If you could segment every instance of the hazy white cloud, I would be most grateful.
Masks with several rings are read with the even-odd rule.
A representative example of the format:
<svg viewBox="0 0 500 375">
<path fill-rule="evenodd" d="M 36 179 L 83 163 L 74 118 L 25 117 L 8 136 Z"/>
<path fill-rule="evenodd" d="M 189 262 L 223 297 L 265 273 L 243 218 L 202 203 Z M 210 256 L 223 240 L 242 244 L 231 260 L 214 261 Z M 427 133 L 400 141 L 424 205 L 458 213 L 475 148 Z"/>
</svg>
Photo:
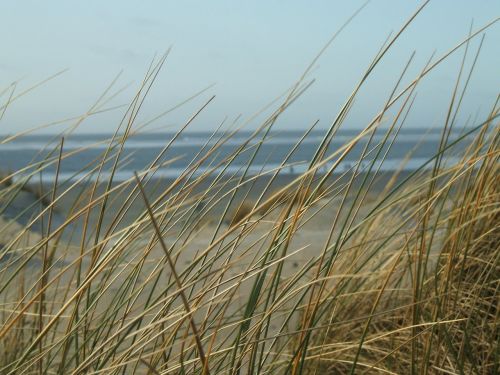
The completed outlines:
<svg viewBox="0 0 500 375">
<path fill-rule="evenodd" d="M 126 48 L 123 49 L 108 45 L 109 46 L 99 45 L 89 45 L 88 48 L 90 52 L 98 56 L 103 57 L 110 59 L 115 60 L 115 62 L 134 62 L 142 60 L 144 57 L 132 49 Z"/>
</svg>

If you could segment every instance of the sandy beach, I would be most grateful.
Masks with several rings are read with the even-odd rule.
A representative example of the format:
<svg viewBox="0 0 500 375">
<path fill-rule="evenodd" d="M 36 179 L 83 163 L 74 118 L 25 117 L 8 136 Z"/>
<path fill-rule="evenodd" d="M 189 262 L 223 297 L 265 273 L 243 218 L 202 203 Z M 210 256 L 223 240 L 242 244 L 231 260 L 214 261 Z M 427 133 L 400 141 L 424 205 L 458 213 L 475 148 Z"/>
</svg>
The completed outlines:
<svg viewBox="0 0 500 375">
<path fill-rule="evenodd" d="M 224 184 L 221 189 L 207 188 L 214 183 L 209 179 L 198 185 L 185 198 L 176 198 L 182 204 L 161 214 L 161 204 L 158 219 L 163 217 L 164 241 L 175 264 L 175 269 L 194 295 L 210 296 L 219 302 L 210 307 L 201 306 L 195 315 L 200 321 L 225 299 L 232 300 L 225 313 L 240 315 L 263 265 L 268 263 L 269 279 L 279 265 L 282 281 L 300 279 L 293 288 L 300 290 L 318 271 L 316 266 L 325 248 L 334 244 L 328 241 L 333 221 L 344 221 L 353 196 L 358 193 L 355 185 L 365 177 L 360 174 L 342 206 L 343 190 L 332 188 L 321 192 L 305 213 L 297 210 L 296 204 L 290 207 L 287 200 L 270 205 L 266 210 L 259 210 L 245 222 L 235 223 L 231 221 L 239 204 L 252 207 L 270 181 L 266 178 L 257 179 L 236 194 L 225 219 L 219 222 L 235 183 Z M 171 282 L 172 273 L 167 264 L 164 251 L 151 227 L 144 203 L 140 196 L 127 208 L 127 212 L 119 222 L 115 221 L 134 184 L 130 185 L 110 195 L 104 216 L 99 240 L 93 238 L 99 215 L 98 208 L 89 214 L 86 247 L 81 247 L 83 223 L 86 219 L 83 208 L 91 194 L 82 185 L 66 193 L 57 202 L 52 222 L 52 232 L 57 232 L 58 225 L 64 224 L 64 231 L 57 243 L 57 263 L 52 263 L 52 274 L 81 264 L 84 274 L 94 263 L 92 242 L 103 246 L 100 250 L 107 267 L 122 267 L 129 269 L 141 265 L 141 273 L 135 282 L 153 287 L 148 281 L 158 270 L 159 264 L 164 270 L 160 279 L 167 283 Z M 1 243 L 8 244 L 41 208 L 30 192 L 22 192 L 14 201 L 2 222 L 10 230 L 1 232 Z M 279 226 L 290 226 L 290 219 L 283 221 L 284 215 L 293 218 L 295 210 L 299 218 L 291 230 L 286 253 L 276 253 L 267 259 L 263 258 L 263 250 L 269 247 L 273 241 L 284 242 L 274 237 Z M 104 313 L 114 302 L 116 294 L 129 279 L 126 272 L 116 274 L 101 298 L 96 313 Z M 363 219 L 372 207 L 377 197 L 392 176 L 378 177 L 362 206 L 357 207 L 356 221 Z M 147 189 L 149 202 L 153 201 L 172 185 L 173 180 L 152 181 Z M 32 237 L 32 244 L 43 241 L 42 229 L 47 225 L 46 215 L 44 220 L 38 220 L 25 236 Z M 284 312 L 274 317 L 269 329 L 277 332 L 284 323 L 285 312 L 292 308 L 292 300 L 278 307 Z M 268 191 L 277 192 L 294 180 L 294 176 L 276 178 Z M 192 200 L 203 196 L 204 191 L 218 191 L 219 196 L 207 197 L 206 202 L 193 210 Z M 33 279 L 40 277 L 42 264 L 39 251 L 31 265 Z M 75 281 L 67 271 L 61 278 L 60 285 L 65 288 Z M 328 181 L 340 186 L 348 182 L 348 177 L 335 175 Z M 208 264 L 211 273 L 220 275 L 216 278 L 197 279 L 198 273 L 206 273 Z M 139 308 L 147 299 L 148 293 L 146 289 L 133 304 Z M 65 221 L 76 213 L 81 214 L 68 225 Z M 138 231 L 122 245 L 121 240 L 134 231 Z M 296 325 L 299 314 L 286 324 Z M 105 187 L 101 184 L 95 196 L 101 195 Z M 221 336 L 226 339 L 235 335 L 229 331 Z M 174 196 L 183 190 L 175 188 L 169 196 Z M 176 301 L 174 311 L 182 309 L 181 303 Z M 112 252 L 120 252 L 119 258 L 113 258 Z M 19 207 L 32 207 L 23 213 Z M 64 183 L 58 189 L 64 193 Z M 399 177 L 407 177 L 408 171 Z M 7 258 L 2 264 L 10 264 Z M 16 267 L 17 261 L 8 267 Z M 140 228 L 148 226 L 147 232 Z M 334 236 L 341 230 L 336 228 Z"/>
</svg>

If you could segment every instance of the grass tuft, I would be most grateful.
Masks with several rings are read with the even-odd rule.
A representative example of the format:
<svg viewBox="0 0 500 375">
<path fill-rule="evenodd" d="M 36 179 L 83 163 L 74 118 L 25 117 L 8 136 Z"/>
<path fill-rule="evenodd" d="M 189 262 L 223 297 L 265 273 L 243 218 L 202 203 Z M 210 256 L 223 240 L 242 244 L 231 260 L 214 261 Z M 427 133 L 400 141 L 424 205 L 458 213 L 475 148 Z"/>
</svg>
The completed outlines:
<svg viewBox="0 0 500 375">
<path fill-rule="evenodd" d="M 59 174 L 68 160 L 87 153 L 88 148 L 64 149 L 64 139 L 88 118 L 106 111 L 105 104 L 114 97 L 114 81 L 84 115 L 43 149 L 26 166 L 0 176 L 0 374 L 364 374 L 494 374 L 500 371 L 499 321 L 500 252 L 500 100 L 498 96 L 487 116 L 466 127 L 457 120 L 481 46 L 476 51 L 470 71 L 466 72 L 470 41 L 490 25 L 483 27 L 426 66 L 412 79 L 406 79 L 413 55 L 408 60 L 380 111 L 358 132 L 340 146 L 331 147 L 352 111 L 366 80 L 420 10 L 380 49 L 318 144 L 313 157 L 296 170 L 304 171 L 291 177 L 282 175 L 290 169 L 317 122 L 310 126 L 276 166 L 253 173 L 280 117 L 313 83 L 305 80 L 314 63 L 288 91 L 252 119 L 265 117 L 253 133 L 244 133 L 236 122 L 229 131 L 214 131 L 195 155 L 184 156 L 185 169 L 174 178 L 166 180 L 160 174 L 179 159 L 172 157 L 171 149 L 211 103 L 213 96 L 187 118 L 176 134 L 165 136 L 165 145 L 135 176 L 124 180 L 116 178 L 131 159 L 126 143 L 149 125 L 138 123 L 139 113 L 169 53 L 152 62 L 113 135 L 94 148 L 97 156 L 68 179 Z M 437 149 L 415 169 L 387 171 L 383 168 L 413 107 L 418 84 L 451 54 L 466 49 L 441 129 Z M 56 169 L 55 178 L 47 184 L 33 184 Z M 3 145 L 21 137 L 24 133 L 1 140 Z M 203 94 L 203 90 L 173 109 Z"/>
</svg>

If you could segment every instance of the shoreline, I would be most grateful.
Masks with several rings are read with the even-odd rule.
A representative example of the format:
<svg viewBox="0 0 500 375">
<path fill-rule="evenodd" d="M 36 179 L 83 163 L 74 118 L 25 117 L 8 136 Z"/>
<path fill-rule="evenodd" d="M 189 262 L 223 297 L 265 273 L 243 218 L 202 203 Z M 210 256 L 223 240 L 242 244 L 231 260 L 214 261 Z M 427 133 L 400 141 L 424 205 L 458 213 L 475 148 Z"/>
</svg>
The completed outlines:
<svg viewBox="0 0 500 375">
<path fill-rule="evenodd" d="M 17 222 L 22 225 L 26 225 L 35 215 L 39 214 L 42 208 L 39 202 L 39 185 L 33 184 L 27 184 L 17 195 L 9 201 L 6 197 L 0 200 L 1 207 L 0 216 Z M 58 186 L 57 201 L 54 211 L 56 224 L 69 214 L 74 207 L 75 202 L 80 201 L 80 207 L 87 203 L 93 183 L 82 183 L 75 186 L 69 191 L 65 191 L 70 184 L 63 182 Z M 233 204 L 239 204 L 244 200 L 250 202 L 255 202 L 269 183 L 271 176 L 263 176 L 256 178 L 249 176 L 246 183 L 240 187 L 234 197 Z M 221 209 L 228 201 L 237 183 L 239 175 L 232 179 L 224 176 L 218 182 L 217 197 L 212 196 L 205 199 L 220 199 L 219 203 L 211 211 L 211 215 L 216 216 L 222 213 Z M 117 192 L 110 194 L 108 201 L 108 213 L 118 210 L 124 200 L 131 192 L 135 185 L 134 180 L 128 183 L 118 182 L 112 183 L 112 188 L 117 188 L 120 184 L 124 185 Z M 161 194 L 172 186 L 176 179 L 169 178 L 152 178 L 144 187 L 151 202 Z M 300 175 L 287 175 L 277 175 L 272 183 L 264 199 L 296 180 Z M 376 176 L 370 190 L 370 194 L 377 194 L 381 192 L 389 181 L 394 177 L 394 173 L 382 172 Z M 200 181 L 198 179 L 196 186 L 190 188 L 186 198 L 201 196 L 216 179 L 209 176 Z M 338 187 L 347 184 L 352 176 L 351 173 L 344 175 L 337 173 L 329 177 L 327 184 L 335 183 Z M 363 172 L 355 178 L 351 189 L 351 193 L 357 189 L 367 174 Z M 136 202 L 131 207 L 130 217 L 134 217 L 137 212 L 144 209 L 144 204 Z M 401 171 L 397 178 L 396 184 L 411 175 L 411 171 Z M 45 195 L 50 195 L 53 187 L 49 184 L 43 184 L 42 189 Z M 103 193 L 107 183 L 102 181 L 98 186 L 95 196 Z M 179 193 L 181 187 L 174 187 L 169 195 Z M 50 203 L 50 199 L 44 199 L 43 207 Z M 370 173 L 366 181 L 370 181 L 374 174 Z M 0 193 L 9 186 L 0 186 Z M 105 216 L 105 223 L 111 219 Z M 6 207 L 3 201 L 9 202 Z M 40 228 L 34 228 L 35 231 L 40 231 Z M 322 177 L 318 176 L 316 181 Z"/>
</svg>

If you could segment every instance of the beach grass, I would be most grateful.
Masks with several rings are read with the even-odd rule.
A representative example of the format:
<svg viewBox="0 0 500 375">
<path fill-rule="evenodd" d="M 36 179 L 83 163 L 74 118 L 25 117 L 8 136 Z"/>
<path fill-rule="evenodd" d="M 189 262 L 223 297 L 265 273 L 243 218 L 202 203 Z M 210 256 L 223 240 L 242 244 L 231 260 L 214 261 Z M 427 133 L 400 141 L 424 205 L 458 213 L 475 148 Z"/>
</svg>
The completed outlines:
<svg viewBox="0 0 500 375">
<path fill-rule="evenodd" d="M 281 114 L 309 87 L 308 68 L 300 80 L 275 104 L 274 110 L 235 151 L 221 160 L 217 151 L 242 130 L 237 126 L 228 131 L 214 131 L 182 174 L 166 183 L 154 174 L 171 163 L 168 151 L 211 102 L 212 96 L 193 114 L 147 167 L 123 182 L 114 178 L 125 162 L 125 142 L 144 128 L 136 118 L 168 55 L 153 62 L 103 153 L 68 181 L 58 177 L 65 160 L 85 149 L 64 149 L 64 139 L 91 114 L 104 108 L 107 91 L 82 118 L 45 148 L 41 158 L 20 169 L 0 175 L 0 214 L 25 193 L 34 197 L 29 221 L 23 224 L 2 218 L 0 233 L 0 374 L 349 374 L 492 374 L 500 372 L 499 320 L 500 250 L 499 98 L 494 103 L 488 116 L 463 129 L 458 139 L 448 135 L 460 126 L 456 119 L 473 65 L 467 73 L 462 62 L 435 154 L 413 172 L 381 172 L 381 166 L 411 111 L 418 84 L 451 54 L 464 52 L 464 61 L 471 55 L 469 42 L 483 32 L 483 27 L 425 66 L 405 87 L 400 82 L 413 58 L 404 66 L 386 103 L 369 123 L 335 152 L 328 148 L 346 119 L 363 84 L 413 18 L 381 48 L 335 118 L 305 171 L 283 181 L 280 174 L 291 167 L 291 157 L 313 128 L 307 129 L 278 167 L 251 175 L 250 168 Z M 359 160 L 340 172 L 339 165 L 361 141 L 365 145 Z M 246 154 L 248 163 L 235 174 L 228 173 L 235 158 Z M 40 173 L 55 168 L 55 177 L 49 185 L 39 183 Z M 389 123 L 381 124 L 392 110 Z"/>
</svg>

